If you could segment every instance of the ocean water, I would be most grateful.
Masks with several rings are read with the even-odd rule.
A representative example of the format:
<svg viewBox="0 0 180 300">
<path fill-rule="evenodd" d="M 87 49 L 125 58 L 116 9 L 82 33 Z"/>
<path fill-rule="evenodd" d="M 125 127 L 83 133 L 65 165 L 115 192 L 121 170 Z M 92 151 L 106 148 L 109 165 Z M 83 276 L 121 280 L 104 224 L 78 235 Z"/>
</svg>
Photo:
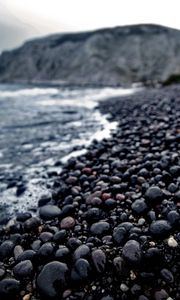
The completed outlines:
<svg viewBox="0 0 180 300">
<path fill-rule="evenodd" d="M 111 97 L 124 95 L 134 93 L 136 89 L 104 88 L 89 89 L 81 88 L 70 88 L 44 87 L 0 84 L 0 220 L 18 211 L 31 210 L 36 207 L 39 199 L 42 195 L 49 193 L 54 179 L 55 174 L 60 174 L 62 166 L 70 157 L 80 155 L 85 153 L 87 147 L 94 139 L 100 140 L 104 137 L 109 137 L 112 131 L 116 129 L 116 122 L 108 122 L 107 116 L 101 115 L 97 107 L 99 102 Z"/>
</svg>

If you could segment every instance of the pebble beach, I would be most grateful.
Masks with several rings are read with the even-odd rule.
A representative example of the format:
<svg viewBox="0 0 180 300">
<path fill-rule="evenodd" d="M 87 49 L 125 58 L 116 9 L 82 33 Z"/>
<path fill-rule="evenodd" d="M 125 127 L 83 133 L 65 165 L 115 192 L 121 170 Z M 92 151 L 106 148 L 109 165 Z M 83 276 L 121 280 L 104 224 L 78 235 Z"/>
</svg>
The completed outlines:
<svg viewBox="0 0 180 300">
<path fill-rule="evenodd" d="M 37 216 L 32 216 L 31 212 L 17 213 L 16 219 L 11 221 L 0 230 L 0 300 L 46 300 L 51 299 L 58 300 L 62 299 L 71 300 L 81 299 L 90 300 L 180 300 L 180 141 L 180 87 L 175 85 L 156 89 L 148 89 L 130 96 L 116 97 L 99 103 L 99 109 L 104 114 L 109 114 L 109 120 L 118 122 L 117 130 L 110 137 L 99 142 L 93 141 L 85 154 L 71 159 L 64 165 L 60 175 L 54 181 L 52 194 L 47 197 L 40 197 L 38 204 L 39 208 Z"/>
</svg>

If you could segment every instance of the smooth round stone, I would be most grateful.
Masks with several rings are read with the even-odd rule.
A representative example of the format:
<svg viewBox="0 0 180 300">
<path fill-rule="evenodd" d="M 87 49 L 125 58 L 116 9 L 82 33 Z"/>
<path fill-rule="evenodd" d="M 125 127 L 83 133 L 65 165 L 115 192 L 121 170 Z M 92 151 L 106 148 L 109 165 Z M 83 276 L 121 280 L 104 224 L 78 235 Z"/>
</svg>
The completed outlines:
<svg viewBox="0 0 180 300">
<path fill-rule="evenodd" d="M 75 251 L 73 256 L 75 261 L 76 260 L 77 260 L 81 258 L 87 257 L 90 253 L 90 248 L 86 245 L 80 245 Z"/>
<path fill-rule="evenodd" d="M 18 246 L 15 246 L 14 250 L 14 254 L 15 260 L 17 260 L 18 256 L 23 253 L 23 249 L 20 245 L 16 245 Z"/>
<path fill-rule="evenodd" d="M 95 268 L 97 272 L 102 273 L 100 272 L 104 272 L 106 264 L 106 256 L 104 252 L 100 249 L 96 249 L 98 250 L 94 250 L 92 253 L 92 260 Z"/>
<path fill-rule="evenodd" d="M 165 300 L 169 297 L 168 296 L 167 292 L 163 289 L 159 290 L 161 291 L 156 291 L 154 295 L 154 299 L 157 300 Z"/>
<path fill-rule="evenodd" d="M 170 223 L 165 220 L 160 220 L 153 222 L 150 226 L 150 231 L 152 235 L 159 238 L 163 238 L 169 235 L 171 231 L 172 227 L 171 227 Z"/>
<path fill-rule="evenodd" d="M 124 246 L 122 250 L 122 254 L 124 259 L 131 265 L 136 265 L 140 263 L 142 258 L 142 252 L 140 244 L 137 241 L 133 240 L 129 240 Z"/>
<path fill-rule="evenodd" d="M 139 215 L 144 214 L 148 209 L 147 204 L 146 204 L 144 199 L 139 199 L 137 200 L 133 203 L 131 207 L 134 212 Z"/>
<path fill-rule="evenodd" d="M 59 261 L 65 262 L 69 257 L 70 255 L 70 251 L 67 247 L 63 246 L 62 246 L 56 251 L 55 256 L 55 258 Z"/>
<path fill-rule="evenodd" d="M 76 261 L 75 265 L 71 273 L 71 276 L 72 280 L 77 281 L 85 280 L 89 277 L 90 273 L 91 270 L 90 265 L 88 261 L 82 258 L 80 258 L 80 259 Z"/>
<path fill-rule="evenodd" d="M 165 282 L 169 283 L 173 283 L 174 281 L 174 277 L 170 270 L 163 268 L 165 269 L 162 269 L 160 273 Z"/>
<path fill-rule="evenodd" d="M 123 292 L 127 292 L 129 289 L 129 287 L 125 284 L 122 283 L 120 286 L 121 291 Z"/>
<path fill-rule="evenodd" d="M 176 248 L 178 245 L 177 241 L 175 240 L 173 236 L 171 236 L 168 240 L 168 246 L 174 248 Z"/>
<path fill-rule="evenodd" d="M 42 219 L 46 220 L 50 220 L 60 216 L 61 212 L 60 208 L 58 206 L 52 205 L 44 205 L 46 206 L 42 206 L 39 210 L 39 214 Z"/>
<path fill-rule="evenodd" d="M 172 226 L 180 224 L 180 215 L 177 211 L 173 210 L 172 210 L 168 213 L 167 218 L 168 220 Z"/>
<path fill-rule="evenodd" d="M 124 227 L 116 227 L 113 232 L 113 237 L 117 244 L 122 245 L 126 237 L 127 233 L 127 232 Z"/>
<path fill-rule="evenodd" d="M 33 261 L 34 260 L 36 256 L 36 252 L 33 250 L 26 250 L 20 254 L 17 259 L 18 263 L 19 262 L 27 260 Z"/>
<path fill-rule="evenodd" d="M 67 235 L 67 234 L 66 230 L 63 229 L 59 231 L 54 234 L 53 239 L 55 242 L 61 244 L 59 243 L 63 243 Z"/>
<path fill-rule="evenodd" d="M 13 250 L 15 245 L 14 244 L 11 240 L 7 240 L 3 242 L 0 246 L 0 259 L 3 259 L 8 258 L 13 254 Z"/>
<path fill-rule="evenodd" d="M 91 233 L 94 235 L 100 236 L 107 233 L 109 231 L 110 227 L 109 223 L 108 223 L 104 221 L 99 221 L 99 222 L 92 224 L 91 228 L 90 229 Z"/>
<path fill-rule="evenodd" d="M 54 251 L 54 247 L 52 243 L 48 242 L 46 243 L 44 243 L 40 248 L 38 251 L 38 256 L 40 256 L 43 260 L 43 258 L 46 259 L 46 258 L 48 259 L 52 256 Z"/>
<path fill-rule="evenodd" d="M 16 265 L 13 269 L 13 271 L 15 278 L 19 279 L 28 278 L 26 277 L 31 277 L 31 276 L 33 272 L 33 266 L 31 261 L 29 260 L 25 260 L 21 262 Z"/>
<path fill-rule="evenodd" d="M 5 299 L 9 300 L 11 299 L 15 299 L 15 296 L 19 293 L 20 289 L 20 285 L 19 281 L 18 281 L 14 279 L 2 279 L 4 280 L 0 281 L 0 299 L 4 300 Z"/>
<path fill-rule="evenodd" d="M 121 275 L 125 274 L 125 270 L 127 270 L 127 267 L 125 266 L 125 262 L 123 258 L 119 256 L 117 257 L 115 257 L 113 261 L 113 264 L 117 273 L 117 274 L 121 276 Z"/>
<path fill-rule="evenodd" d="M 28 231 L 33 231 L 37 229 L 41 224 L 41 220 L 40 219 L 36 217 L 34 217 L 27 219 L 24 223 L 24 229 Z"/>
<path fill-rule="evenodd" d="M 72 237 L 68 239 L 67 243 L 68 249 L 69 247 L 72 251 L 76 251 L 74 250 L 77 249 L 82 243 L 80 240 L 74 237 Z"/>
<path fill-rule="evenodd" d="M 87 212 L 86 211 L 85 218 L 88 223 L 92 223 L 98 221 L 100 218 L 102 213 L 100 209 L 95 207 L 94 208 L 90 208 Z"/>
<path fill-rule="evenodd" d="M 160 201 L 164 200 L 163 199 L 163 194 L 162 190 L 158 187 L 156 186 L 152 186 L 154 187 L 151 187 L 147 190 L 145 194 L 145 198 L 148 204 L 150 205 L 154 205 Z"/>
<path fill-rule="evenodd" d="M 50 232 L 42 232 L 39 237 L 40 240 L 44 243 L 45 243 L 52 240 L 53 236 L 54 235 Z"/>
<path fill-rule="evenodd" d="M 16 220 L 20 222 L 23 222 L 32 217 L 31 213 L 26 212 L 24 213 L 17 213 Z"/>
<path fill-rule="evenodd" d="M 67 278 L 68 272 L 68 268 L 66 264 L 57 261 L 53 261 L 45 265 L 41 271 L 37 278 L 37 286 L 41 295 L 48 299 L 53 299 L 57 297 L 60 297 L 60 293 L 64 291 L 67 284 L 68 276 Z"/>
<path fill-rule="evenodd" d="M 70 229 L 74 227 L 75 225 L 75 219 L 69 216 L 70 217 L 67 217 L 63 219 L 62 220 L 60 224 L 61 228 L 64 229 Z"/>
</svg>

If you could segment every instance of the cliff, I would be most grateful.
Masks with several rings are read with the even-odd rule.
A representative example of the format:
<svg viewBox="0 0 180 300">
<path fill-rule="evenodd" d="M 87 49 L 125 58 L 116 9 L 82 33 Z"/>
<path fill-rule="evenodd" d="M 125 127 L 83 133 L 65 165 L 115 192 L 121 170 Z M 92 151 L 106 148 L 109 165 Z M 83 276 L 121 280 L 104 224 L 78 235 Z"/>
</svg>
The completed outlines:
<svg viewBox="0 0 180 300">
<path fill-rule="evenodd" d="M 180 31 L 156 25 L 133 25 L 80 33 L 70 34 L 58 34 L 26 42 L 23 46 L 12 51 L 5 51 L 0 57 L 0 81 L 5 81 L 9 82 L 16 81 L 41 81 L 39 82 L 53 81 L 66 84 L 116 85 L 128 85 L 134 82 L 156 83 L 157 82 L 164 83 L 179 79 L 180 71 Z"/>
</svg>

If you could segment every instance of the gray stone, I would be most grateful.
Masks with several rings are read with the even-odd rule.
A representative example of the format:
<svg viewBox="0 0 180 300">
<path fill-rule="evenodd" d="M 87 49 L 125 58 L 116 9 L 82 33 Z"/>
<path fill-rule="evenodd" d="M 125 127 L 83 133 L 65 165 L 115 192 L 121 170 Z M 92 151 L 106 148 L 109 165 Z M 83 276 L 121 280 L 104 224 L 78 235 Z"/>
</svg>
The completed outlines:
<svg viewBox="0 0 180 300">
<path fill-rule="evenodd" d="M 37 278 L 37 286 L 41 295 L 46 298 L 48 299 L 52 299 L 58 296 L 59 296 L 60 291 L 61 292 L 66 289 L 65 288 L 67 284 L 67 278 L 68 268 L 66 264 L 57 261 L 53 261 L 45 265 L 40 273 Z"/>
</svg>

